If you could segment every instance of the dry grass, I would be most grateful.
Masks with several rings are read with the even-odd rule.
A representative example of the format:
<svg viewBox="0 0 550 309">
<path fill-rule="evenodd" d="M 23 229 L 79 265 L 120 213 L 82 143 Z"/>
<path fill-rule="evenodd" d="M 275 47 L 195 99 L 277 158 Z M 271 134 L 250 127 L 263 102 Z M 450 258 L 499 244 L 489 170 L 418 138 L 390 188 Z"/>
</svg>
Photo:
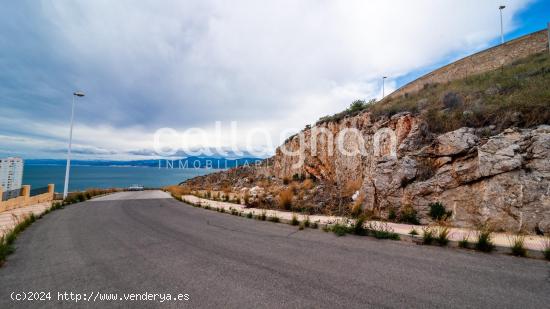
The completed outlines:
<svg viewBox="0 0 550 309">
<path fill-rule="evenodd" d="M 365 199 L 365 194 L 362 192 L 358 197 L 351 205 L 351 213 L 352 217 L 356 217 L 360 216 L 363 212 L 363 203 Z"/>
<path fill-rule="evenodd" d="M 525 243 L 525 236 L 521 235 L 515 235 L 513 236 L 508 238 L 510 245 L 511 250 L 511 254 L 515 256 L 524 257 L 527 255 L 527 251 L 524 245 Z"/>
<path fill-rule="evenodd" d="M 292 200 L 294 196 L 294 192 L 293 188 L 289 187 L 279 192 L 278 196 L 279 208 L 285 210 L 290 210 L 292 206 Z"/>
<path fill-rule="evenodd" d="M 362 179 L 353 179 L 344 184 L 341 194 L 342 197 L 350 197 L 357 191 L 361 188 L 362 184 Z"/>
<path fill-rule="evenodd" d="M 172 186 L 170 186 L 164 187 L 164 190 L 171 193 L 174 196 L 180 197 L 183 195 L 187 195 L 191 193 L 191 192 L 190 188 L 186 186 L 174 185 Z"/>
<path fill-rule="evenodd" d="M 312 180 L 308 178 L 309 179 L 304 180 L 302 184 L 302 189 L 309 190 L 313 188 L 314 187 L 314 183 L 313 180 Z"/>
<path fill-rule="evenodd" d="M 429 85 L 417 93 L 367 106 L 367 110 L 371 112 L 374 118 L 387 117 L 405 111 L 422 114 L 432 132 L 437 133 L 442 133 L 455 130 L 461 127 L 485 127 L 491 125 L 497 126 L 491 135 L 511 126 L 528 127 L 550 123 L 550 110 L 548 108 L 550 93 L 550 59 L 548 53 L 541 53 L 523 59 L 500 69 L 443 84 L 435 84 Z M 422 99 L 423 103 L 419 104 Z"/>
</svg>

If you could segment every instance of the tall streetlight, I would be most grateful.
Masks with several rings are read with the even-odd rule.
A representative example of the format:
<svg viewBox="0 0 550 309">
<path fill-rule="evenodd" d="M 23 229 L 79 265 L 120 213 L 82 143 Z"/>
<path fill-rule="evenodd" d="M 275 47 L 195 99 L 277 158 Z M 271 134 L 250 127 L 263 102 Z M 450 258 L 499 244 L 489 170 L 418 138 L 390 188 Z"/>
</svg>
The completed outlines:
<svg viewBox="0 0 550 309">
<path fill-rule="evenodd" d="M 75 101 L 75 97 L 84 97 L 84 93 L 80 91 L 73 92 L 72 101 L 71 118 L 70 127 L 69 142 L 67 156 L 66 170 L 64 186 L 63 199 L 67 198 L 68 192 L 69 177 L 70 171 L 71 151 L 72 139 L 73 125 L 74 117 Z"/>
<path fill-rule="evenodd" d="M 385 80 L 387 77 L 388 76 L 383 76 L 382 81 L 382 88 L 383 94 L 382 98 L 386 97 L 385 96 Z"/>
<path fill-rule="evenodd" d="M 504 42 L 503 27 L 503 8 L 504 10 L 506 6 L 502 5 L 500 7 L 499 5 L 500 16 L 500 20 L 501 36 L 501 44 L 505 43 Z"/>
</svg>

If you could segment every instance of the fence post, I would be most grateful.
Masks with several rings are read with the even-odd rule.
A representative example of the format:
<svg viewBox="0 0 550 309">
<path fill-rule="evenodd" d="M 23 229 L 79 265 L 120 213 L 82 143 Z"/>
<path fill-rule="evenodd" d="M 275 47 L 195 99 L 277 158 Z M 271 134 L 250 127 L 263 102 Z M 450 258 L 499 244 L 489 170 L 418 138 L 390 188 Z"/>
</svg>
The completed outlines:
<svg viewBox="0 0 550 309">
<path fill-rule="evenodd" d="M 54 188 L 55 188 L 54 184 L 48 184 L 48 193 L 50 196 L 52 201 L 53 201 L 55 193 Z"/>
<path fill-rule="evenodd" d="M 23 185 L 21 189 L 20 195 L 24 197 L 24 206 L 26 206 L 30 198 L 30 194 L 31 186 L 29 185 Z"/>
</svg>

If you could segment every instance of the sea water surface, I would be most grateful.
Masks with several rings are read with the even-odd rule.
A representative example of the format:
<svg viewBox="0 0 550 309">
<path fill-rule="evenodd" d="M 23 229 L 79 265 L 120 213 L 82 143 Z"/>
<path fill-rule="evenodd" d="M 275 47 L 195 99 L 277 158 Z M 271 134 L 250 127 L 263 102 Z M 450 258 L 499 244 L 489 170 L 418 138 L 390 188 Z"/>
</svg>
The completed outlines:
<svg viewBox="0 0 550 309">
<path fill-rule="evenodd" d="M 70 176 L 69 191 L 73 191 L 84 190 L 90 188 L 124 188 L 134 184 L 138 184 L 148 187 L 157 188 L 169 185 L 177 184 L 187 179 L 198 176 L 222 170 L 216 169 L 192 169 L 194 168 L 183 169 L 173 168 L 173 169 L 150 167 L 128 167 L 96 166 L 72 166 Z M 62 192 L 64 183 L 65 171 L 65 166 L 51 165 L 25 165 L 23 175 L 23 184 L 31 185 L 31 188 L 37 188 L 44 187 L 51 183 L 55 184 L 55 192 Z"/>
</svg>

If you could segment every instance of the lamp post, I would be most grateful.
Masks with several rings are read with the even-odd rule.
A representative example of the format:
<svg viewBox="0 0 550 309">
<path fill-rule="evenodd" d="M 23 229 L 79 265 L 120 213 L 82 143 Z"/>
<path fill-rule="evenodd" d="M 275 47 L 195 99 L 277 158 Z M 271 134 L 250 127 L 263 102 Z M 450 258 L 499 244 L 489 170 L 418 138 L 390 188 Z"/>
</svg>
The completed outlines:
<svg viewBox="0 0 550 309">
<path fill-rule="evenodd" d="M 386 97 L 385 96 L 385 80 L 387 77 L 388 76 L 383 76 L 382 81 L 382 90 L 383 94 L 382 98 Z"/>
<path fill-rule="evenodd" d="M 501 38 L 501 44 L 505 43 L 504 42 L 503 27 L 503 8 L 504 10 L 506 6 L 502 5 L 500 7 L 499 5 L 500 17 L 500 22 Z"/>
<path fill-rule="evenodd" d="M 75 97 L 84 97 L 84 93 L 80 91 L 73 92 L 72 101 L 71 118 L 70 127 L 69 140 L 67 156 L 66 170 L 64 186 L 63 199 L 67 198 L 68 192 L 69 177 L 70 171 L 71 151 L 72 139 L 73 125 L 74 117 L 75 101 Z"/>
</svg>

